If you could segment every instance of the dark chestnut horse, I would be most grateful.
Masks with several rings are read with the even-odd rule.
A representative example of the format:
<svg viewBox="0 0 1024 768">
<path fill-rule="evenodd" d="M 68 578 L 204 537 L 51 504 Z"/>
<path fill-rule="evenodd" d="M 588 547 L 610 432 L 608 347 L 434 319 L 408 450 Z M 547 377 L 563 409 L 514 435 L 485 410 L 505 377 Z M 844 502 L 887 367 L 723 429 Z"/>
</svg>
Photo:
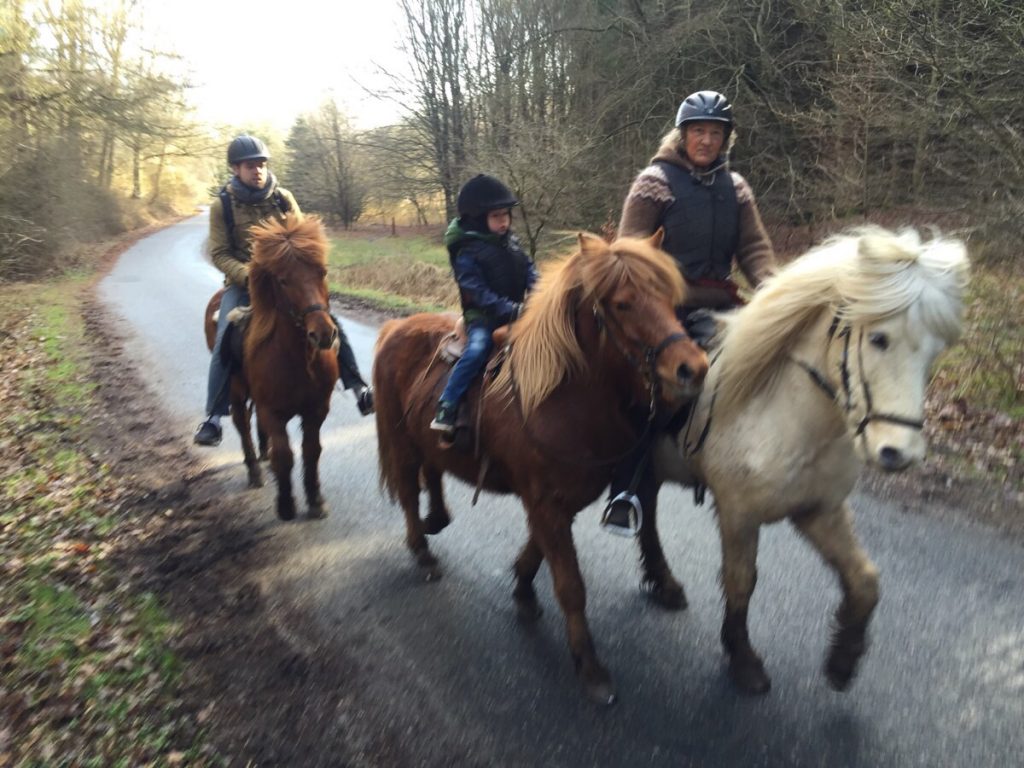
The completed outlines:
<svg viewBox="0 0 1024 768">
<path fill-rule="evenodd" d="M 650 240 L 620 239 L 610 245 L 595 235 L 580 234 L 578 252 L 547 269 L 510 336 L 511 345 L 503 366 L 481 399 L 479 382 L 466 396 L 477 410 L 478 451 L 444 448 L 429 426 L 448 369 L 436 359 L 439 341 L 454 328 L 455 316 L 423 314 L 388 322 L 380 331 L 373 374 L 382 486 L 404 507 L 408 546 L 430 578 L 438 575 L 437 562 L 430 552 L 425 535 L 440 532 L 450 520 L 442 493 L 442 474 L 448 472 L 483 489 L 521 496 L 528 517 L 529 537 L 514 566 L 515 597 L 522 616 L 535 617 L 539 610 L 532 582 L 544 558 L 549 563 L 557 596 L 566 618 L 569 646 L 588 696 L 603 704 L 616 698 L 610 676 L 597 657 L 585 616 L 585 592 L 570 529 L 576 512 L 597 499 L 608 484 L 613 466 L 636 446 L 648 427 L 626 416 L 638 403 L 652 411 L 658 402 L 672 407 L 697 394 L 707 370 L 707 356 L 684 333 L 673 312 L 684 292 L 678 269 L 660 249 L 661 232 Z M 430 512 L 424 520 L 419 514 L 420 476 L 429 494 Z"/>
<path fill-rule="evenodd" d="M 234 422 L 239 431 L 250 472 L 255 461 L 245 397 L 247 391 L 256 410 L 257 422 L 269 437 L 271 466 L 278 483 L 277 514 L 283 521 L 296 517 L 291 478 L 294 459 L 285 427 L 293 416 L 302 417 L 304 486 L 310 517 L 324 517 L 326 510 L 320 490 L 318 463 L 321 452 L 320 429 L 329 411 L 330 398 L 338 376 L 338 331 L 329 313 L 326 262 L 328 242 L 320 220 L 313 216 L 299 217 L 289 214 L 283 223 L 272 220 L 252 228 L 252 258 L 249 275 L 252 314 L 244 337 L 242 381 L 231 389 L 231 408 Z"/>
</svg>

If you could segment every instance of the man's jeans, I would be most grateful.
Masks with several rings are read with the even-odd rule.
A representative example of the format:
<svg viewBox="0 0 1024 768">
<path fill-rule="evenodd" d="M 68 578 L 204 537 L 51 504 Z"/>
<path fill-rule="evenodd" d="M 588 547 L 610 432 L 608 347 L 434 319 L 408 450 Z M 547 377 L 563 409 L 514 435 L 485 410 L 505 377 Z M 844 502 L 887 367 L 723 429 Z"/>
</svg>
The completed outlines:
<svg viewBox="0 0 1024 768">
<path fill-rule="evenodd" d="M 230 389 L 229 391 L 230 367 L 222 360 L 221 347 L 225 336 L 229 313 L 236 307 L 250 304 L 249 292 L 244 288 L 233 283 L 226 287 L 221 300 L 217 325 L 216 339 L 211 357 L 208 380 L 208 391 L 206 407 L 207 415 L 227 416 L 229 412 Z"/>
<path fill-rule="evenodd" d="M 441 401 L 457 405 L 461 400 L 477 375 L 485 365 L 493 345 L 491 330 L 487 324 L 472 324 L 467 329 L 467 342 L 463 353 L 451 372 L 448 382 L 441 396 Z"/>
</svg>

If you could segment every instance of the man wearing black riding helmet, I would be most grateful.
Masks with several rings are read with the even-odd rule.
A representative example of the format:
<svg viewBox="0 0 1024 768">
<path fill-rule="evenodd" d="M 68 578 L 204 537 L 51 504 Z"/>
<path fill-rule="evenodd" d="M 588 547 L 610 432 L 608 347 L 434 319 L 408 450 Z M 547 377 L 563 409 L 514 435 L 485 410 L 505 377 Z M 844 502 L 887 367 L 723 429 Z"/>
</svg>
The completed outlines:
<svg viewBox="0 0 1024 768">
<path fill-rule="evenodd" d="M 444 238 L 458 285 L 467 335 L 465 350 L 453 369 L 439 401 L 436 415 L 429 427 L 450 435 L 454 431 L 459 404 L 470 385 L 485 363 L 492 348 L 492 333 L 495 328 L 513 321 L 519 316 L 526 296 L 537 280 L 537 272 L 531 259 L 524 253 L 511 229 L 512 209 L 519 201 L 504 183 L 492 176 L 479 174 L 464 184 L 457 198 L 458 217 L 450 223 Z"/>
<path fill-rule="evenodd" d="M 254 136 L 242 135 L 231 140 L 227 152 L 227 160 L 233 175 L 210 206 L 208 245 L 211 261 L 225 276 L 225 287 L 220 305 L 216 338 L 209 369 L 206 416 L 194 435 L 193 442 L 203 446 L 217 446 L 222 440 L 221 418 L 229 413 L 229 368 L 222 358 L 221 348 L 228 322 L 228 313 L 237 306 L 249 304 L 248 273 L 251 256 L 251 227 L 270 218 L 282 221 L 287 213 L 302 215 L 298 205 L 290 192 L 279 186 L 269 167 L 270 154 L 264 142 Z M 354 390 L 360 410 L 365 416 L 373 411 L 372 393 L 360 376 L 353 352 L 341 327 L 335 319 L 339 332 L 339 367 L 344 388 Z"/>
<path fill-rule="evenodd" d="M 674 129 L 665 136 L 651 163 L 636 176 L 625 199 L 618 232 L 620 236 L 648 237 L 660 228 L 666 233 L 661 247 L 674 258 L 686 283 L 684 305 L 676 310 L 688 332 L 704 346 L 714 331 L 714 323 L 706 310 L 728 310 L 743 303 L 732 274 L 734 263 L 754 290 L 775 271 L 776 263 L 773 247 L 762 222 L 751 187 L 742 176 L 728 168 L 728 155 L 735 138 L 733 110 L 728 100 L 716 91 L 698 91 L 687 96 L 678 108 Z M 625 535 L 636 535 L 645 508 L 653 510 L 658 486 L 648 462 L 650 441 L 646 441 L 632 456 L 617 467 L 611 487 L 611 499 L 602 521 L 608 531 Z"/>
</svg>

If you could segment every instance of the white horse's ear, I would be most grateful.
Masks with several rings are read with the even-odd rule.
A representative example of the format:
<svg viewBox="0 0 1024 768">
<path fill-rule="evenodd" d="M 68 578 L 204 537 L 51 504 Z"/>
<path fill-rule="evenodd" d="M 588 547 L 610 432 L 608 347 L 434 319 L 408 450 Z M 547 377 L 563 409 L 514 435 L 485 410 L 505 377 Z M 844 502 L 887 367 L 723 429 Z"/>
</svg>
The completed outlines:
<svg viewBox="0 0 1024 768">
<path fill-rule="evenodd" d="M 664 227 L 659 227 L 647 241 L 649 243 L 655 248 L 660 249 L 664 238 Z"/>
<path fill-rule="evenodd" d="M 580 250 L 584 255 L 589 256 L 597 252 L 607 248 L 607 243 L 599 236 L 587 232 L 579 231 L 578 236 Z"/>
</svg>

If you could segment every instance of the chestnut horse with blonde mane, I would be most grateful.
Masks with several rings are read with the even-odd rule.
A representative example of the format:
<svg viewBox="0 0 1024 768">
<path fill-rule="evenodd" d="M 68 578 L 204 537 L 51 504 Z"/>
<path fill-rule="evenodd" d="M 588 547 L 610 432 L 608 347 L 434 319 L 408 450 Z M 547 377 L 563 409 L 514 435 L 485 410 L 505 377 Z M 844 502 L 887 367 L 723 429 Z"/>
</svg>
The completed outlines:
<svg viewBox="0 0 1024 768">
<path fill-rule="evenodd" d="M 373 373 L 381 480 L 393 500 L 397 497 L 406 514 L 407 545 L 431 579 L 439 573 L 425 535 L 440 532 L 451 520 L 442 493 L 442 475 L 446 472 L 487 491 L 518 494 L 526 509 L 529 537 L 514 565 L 514 596 L 523 617 L 540 613 L 532 582 L 543 560 L 548 560 L 557 597 L 565 616 L 570 650 L 588 696 L 603 704 L 616 698 L 610 676 L 598 659 L 585 616 L 585 590 L 570 529 L 576 513 L 599 497 L 609 482 L 613 467 L 645 437 L 656 404 L 674 407 L 697 394 L 707 370 L 707 356 L 684 332 L 673 311 L 684 295 L 678 268 L 659 247 L 660 233 L 650 240 L 624 238 L 609 244 L 594 235 L 580 234 L 578 252 L 547 268 L 510 333 L 510 344 L 500 370 L 481 395 L 480 381 L 466 395 L 475 408 L 476 450 L 464 451 L 442 445 L 429 425 L 449 369 L 436 356 L 440 341 L 455 328 L 455 316 L 423 314 L 389 322 L 380 330 Z M 429 494 L 429 515 L 419 518 L 420 478 Z M 647 421 L 630 417 L 638 404 L 649 412 Z"/>
<path fill-rule="evenodd" d="M 338 376 L 338 331 L 329 313 L 326 263 L 328 242 L 319 218 L 288 214 L 283 222 L 270 220 L 251 229 L 252 258 L 248 274 L 252 312 L 243 339 L 243 369 L 231 378 L 231 417 L 240 435 L 251 485 L 262 484 L 251 435 L 249 399 L 255 409 L 258 427 L 269 438 L 271 467 L 277 480 L 277 516 L 284 521 L 296 517 L 291 478 L 294 458 L 286 429 L 289 420 L 298 415 L 302 420 L 303 480 L 310 518 L 325 517 L 326 509 L 320 490 L 318 463 L 321 452 L 320 429 L 328 413 L 331 395 Z M 212 312 L 207 308 L 207 327 Z"/>
</svg>

